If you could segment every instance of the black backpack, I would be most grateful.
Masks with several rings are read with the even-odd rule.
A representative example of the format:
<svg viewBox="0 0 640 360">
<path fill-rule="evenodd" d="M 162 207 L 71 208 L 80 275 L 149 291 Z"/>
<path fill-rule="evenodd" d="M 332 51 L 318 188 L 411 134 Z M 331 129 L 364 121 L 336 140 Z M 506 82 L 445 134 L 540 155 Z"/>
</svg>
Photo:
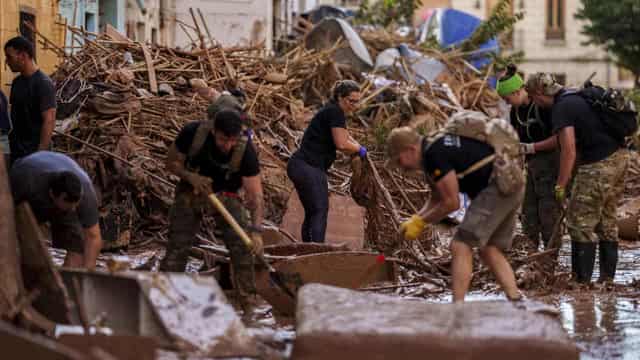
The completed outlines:
<svg viewBox="0 0 640 360">
<path fill-rule="evenodd" d="M 593 84 L 588 80 L 582 88 L 575 93 L 583 98 L 598 115 L 610 136 L 614 138 L 623 147 L 627 138 L 634 135 L 638 130 L 637 112 L 632 101 L 625 98 L 621 91 L 612 88 L 607 89 Z"/>
</svg>

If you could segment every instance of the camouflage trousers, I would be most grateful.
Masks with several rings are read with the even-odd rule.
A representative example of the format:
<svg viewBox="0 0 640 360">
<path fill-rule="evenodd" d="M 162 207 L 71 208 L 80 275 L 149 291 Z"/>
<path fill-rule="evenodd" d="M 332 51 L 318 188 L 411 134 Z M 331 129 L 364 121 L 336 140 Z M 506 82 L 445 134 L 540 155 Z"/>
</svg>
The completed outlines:
<svg viewBox="0 0 640 360">
<path fill-rule="evenodd" d="M 170 210 L 169 242 L 165 256 L 159 268 L 163 271 L 181 272 L 185 270 L 191 247 L 196 244 L 196 234 L 199 230 L 203 214 L 209 210 L 213 213 L 216 226 L 214 232 L 215 236 L 223 241 L 230 254 L 232 265 L 234 287 L 240 297 L 251 295 L 256 293 L 253 255 L 221 214 L 211 208 L 204 196 L 195 196 L 189 187 L 179 185 L 176 189 L 174 204 Z M 219 198 L 229 212 L 243 229 L 249 224 L 249 214 L 239 198 L 222 193 Z"/>
<path fill-rule="evenodd" d="M 617 204 L 621 198 L 624 190 L 624 183 L 629 161 L 629 155 L 627 150 L 621 149 L 605 159 L 595 163 L 583 165 L 577 168 L 572 189 L 567 215 L 567 227 L 572 241 L 584 243 L 597 243 L 601 241 L 618 242 L 617 220 L 616 215 Z"/>
<path fill-rule="evenodd" d="M 522 208 L 521 218 L 524 234 L 533 241 L 533 246 L 537 249 L 541 238 L 544 245 L 547 245 L 552 235 L 554 224 L 559 216 L 559 205 L 555 199 L 553 190 L 556 182 L 558 170 L 558 153 L 554 151 L 552 152 L 544 152 L 535 154 L 527 159 L 527 181 L 525 191 L 525 196 Z"/>
</svg>

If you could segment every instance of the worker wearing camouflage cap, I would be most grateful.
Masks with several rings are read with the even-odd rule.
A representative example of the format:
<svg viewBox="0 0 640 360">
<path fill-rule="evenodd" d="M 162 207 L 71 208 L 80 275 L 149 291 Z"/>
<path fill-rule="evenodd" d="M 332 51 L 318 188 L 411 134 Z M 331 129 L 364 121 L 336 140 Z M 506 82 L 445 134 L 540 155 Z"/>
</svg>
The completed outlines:
<svg viewBox="0 0 640 360">
<path fill-rule="evenodd" d="M 578 92 L 565 88 L 557 82 L 551 74 L 543 73 L 536 73 L 529 78 L 525 87 L 534 102 L 540 107 L 550 109 L 552 113 L 553 133 L 557 135 L 560 147 L 560 160 L 559 171 L 554 191 L 557 202 L 564 203 L 571 177 L 575 172 L 567 213 L 567 225 L 572 243 L 572 270 L 575 280 L 582 283 L 590 283 L 595 261 L 596 247 L 599 243 L 600 265 L 600 281 L 612 281 L 615 275 L 618 256 L 618 232 L 616 216 L 616 208 L 624 189 L 624 180 L 628 165 L 628 154 L 606 129 L 598 114 Z"/>
</svg>

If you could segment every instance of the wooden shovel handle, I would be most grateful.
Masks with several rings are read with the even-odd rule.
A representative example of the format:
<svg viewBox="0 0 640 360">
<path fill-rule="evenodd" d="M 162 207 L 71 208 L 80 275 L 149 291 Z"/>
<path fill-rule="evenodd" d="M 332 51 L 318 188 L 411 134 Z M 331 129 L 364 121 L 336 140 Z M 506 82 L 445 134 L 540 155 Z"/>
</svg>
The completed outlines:
<svg viewBox="0 0 640 360">
<path fill-rule="evenodd" d="M 214 193 L 208 194 L 208 198 L 217 211 L 219 211 L 232 228 L 237 235 L 238 235 L 248 248 L 253 249 L 253 243 L 251 239 L 244 230 L 240 226 L 235 219 L 228 211 L 222 202 L 218 198 Z"/>
</svg>

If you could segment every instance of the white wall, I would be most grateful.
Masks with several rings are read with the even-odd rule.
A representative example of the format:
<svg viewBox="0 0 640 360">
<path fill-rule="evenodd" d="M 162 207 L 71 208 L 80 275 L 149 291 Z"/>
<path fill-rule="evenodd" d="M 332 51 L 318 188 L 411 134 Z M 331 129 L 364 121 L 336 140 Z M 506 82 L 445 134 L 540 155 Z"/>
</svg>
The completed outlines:
<svg viewBox="0 0 640 360">
<path fill-rule="evenodd" d="M 594 80 L 599 83 L 614 86 L 623 86 L 618 81 L 618 69 L 614 64 L 606 61 L 607 55 L 603 48 L 582 45 L 588 39 L 581 33 L 582 23 L 573 17 L 579 8 L 580 0 L 566 0 L 565 31 L 565 40 L 546 40 L 546 0 L 514 0 L 515 12 L 525 12 L 525 18 L 517 23 L 514 30 L 514 50 L 525 52 L 525 60 L 521 67 L 527 73 L 542 71 L 547 72 L 565 74 L 568 84 L 580 84 L 596 70 L 597 74 Z M 453 8 L 471 13 L 483 19 L 489 11 L 485 8 L 490 1 L 480 0 L 480 8 L 476 8 L 477 0 L 450 0 Z M 519 7 L 524 3 L 524 8 Z"/>
<path fill-rule="evenodd" d="M 155 29 L 157 43 L 169 46 L 174 45 L 169 41 L 167 41 L 167 36 L 162 34 L 164 29 L 161 28 L 160 17 L 161 0 L 144 0 L 145 12 L 141 10 L 136 0 L 128 0 L 126 11 L 126 35 L 133 40 L 147 43 L 151 43 L 153 39 L 152 35 Z"/>
<path fill-rule="evenodd" d="M 214 38 L 225 46 L 238 45 L 244 45 L 265 41 L 267 48 L 271 49 L 273 38 L 273 0 L 177 0 L 175 6 L 175 15 L 178 20 L 190 24 L 194 24 L 189 11 L 190 7 L 201 10 L 207 22 L 208 27 Z M 183 48 L 189 46 L 190 40 L 178 24 L 175 28 L 175 45 Z"/>
</svg>

